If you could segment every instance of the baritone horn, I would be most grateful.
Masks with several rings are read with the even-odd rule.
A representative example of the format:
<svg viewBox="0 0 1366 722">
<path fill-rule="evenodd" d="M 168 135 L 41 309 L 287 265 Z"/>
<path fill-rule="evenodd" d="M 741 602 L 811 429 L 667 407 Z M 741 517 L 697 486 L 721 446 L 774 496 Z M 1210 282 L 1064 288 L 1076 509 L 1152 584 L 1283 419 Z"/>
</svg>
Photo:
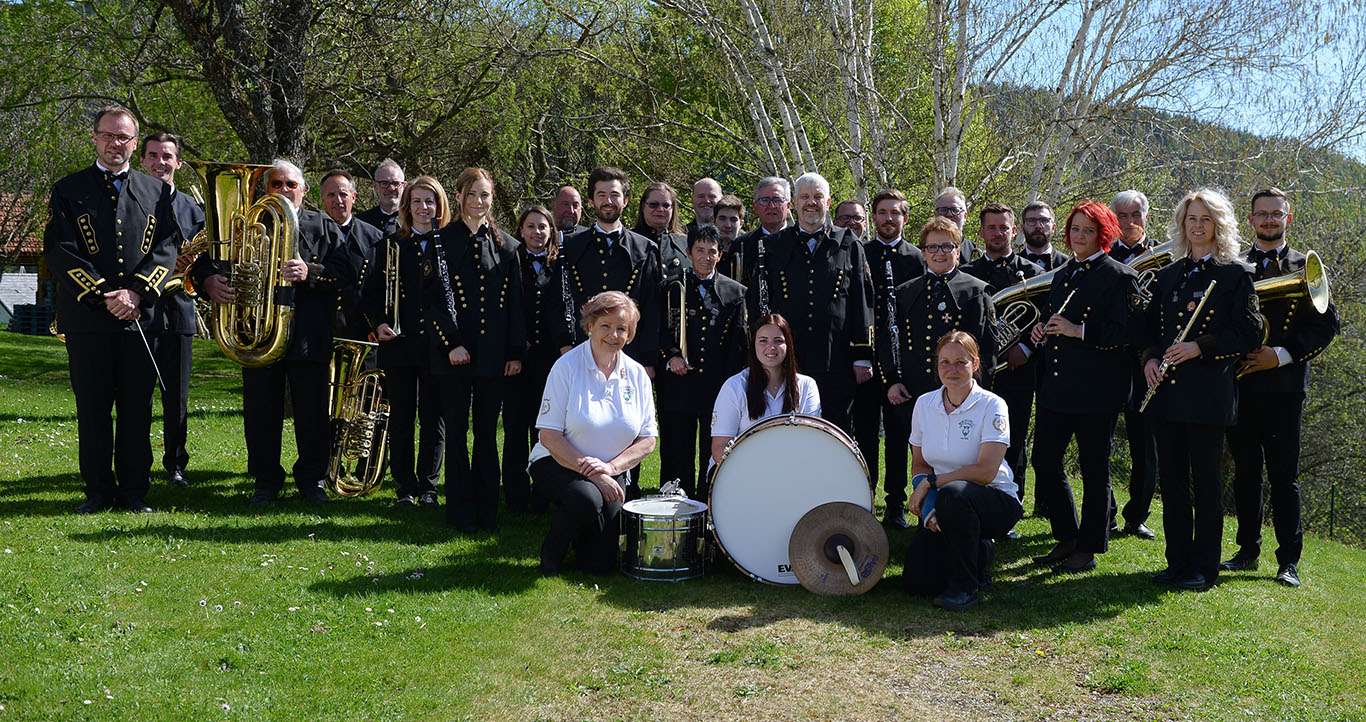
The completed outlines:
<svg viewBox="0 0 1366 722">
<path fill-rule="evenodd" d="M 203 175 L 206 194 L 204 244 L 217 273 L 226 276 L 237 297 L 231 304 L 212 303 L 210 331 L 224 355 L 243 367 L 264 367 L 282 358 L 288 349 L 293 317 L 292 288 L 282 279 L 282 264 L 297 257 L 298 220 L 294 206 L 281 195 L 257 193 L 261 181 L 273 166 L 236 163 L 192 162 L 192 166 Z"/>
<path fill-rule="evenodd" d="M 378 345 L 372 342 L 338 338 L 334 342 L 334 353 L 331 365 L 330 405 L 333 434 L 326 484 L 331 493 L 345 497 L 364 496 L 380 486 L 385 467 L 389 405 L 382 395 L 383 372 L 378 370 L 364 370 L 362 366 L 368 353 Z"/>
</svg>

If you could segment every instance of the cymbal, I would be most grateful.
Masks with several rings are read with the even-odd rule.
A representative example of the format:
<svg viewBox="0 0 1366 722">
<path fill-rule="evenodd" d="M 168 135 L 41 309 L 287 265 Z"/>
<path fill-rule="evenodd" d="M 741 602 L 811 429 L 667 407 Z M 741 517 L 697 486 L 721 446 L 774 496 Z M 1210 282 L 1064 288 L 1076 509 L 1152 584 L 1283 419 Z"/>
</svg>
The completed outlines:
<svg viewBox="0 0 1366 722">
<path fill-rule="evenodd" d="M 831 502 L 815 507 L 799 520 L 789 540 L 789 558 L 792 569 L 802 586 L 812 593 L 830 596 L 851 596 L 865 593 L 878 583 L 884 574 L 889 556 L 889 545 L 886 533 L 871 512 L 855 504 L 844 502 Z"/>
</svg>

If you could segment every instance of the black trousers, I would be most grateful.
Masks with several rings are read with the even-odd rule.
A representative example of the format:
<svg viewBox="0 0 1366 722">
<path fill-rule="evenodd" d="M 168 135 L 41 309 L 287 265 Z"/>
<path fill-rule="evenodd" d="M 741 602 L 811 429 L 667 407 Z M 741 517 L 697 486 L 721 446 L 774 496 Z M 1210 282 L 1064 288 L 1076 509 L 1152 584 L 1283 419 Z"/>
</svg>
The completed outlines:
<svg viewBox="0 0 1366 722">
<path fill-rule="evenodd" d="M 1004 536 L 1022 517 L 1023 509 L 1016 498 L 997 489 L 958 479 L 939 488 L 934 514 L 942 531 L 934 532 L 921 526 L 915 533 L 907 553 L 906 586 L 911 593 L 934 596 L 942 592 L 975 593 L 987 577 L 990 549 L 990 540 Z"/>
<path fill-rule="evenodd" d="M 418 367 L 398 366 L 384 369 L 384 391 L 390 405 L 390 417 L 388 430 L 389 446 L 389 466 L 397 487 L 397 496 L 419 496 L 425 493 L 434 493 L 444 454 L 445 429 L 436 382 L 426 366 Z M 417 427 L 417 452 L 414 456 L 414 438 Z"/>
<path fill-rule="evenodd" d="M 853 423 L 856 440 L 868 466 L 872 482 L 876 485 L 879 475 L 879 429 L 885 431 L 884 447 L 883 486 L 887 509 L 904 510 L 907 497 L 906 493 L 909 447 L 909 417 L 911 404 L 895 407 L 887 400 L 885 390 L 877 378 L 857 386 L 853 404 Z"/>
<path fill-rule="evenodd" d="M 87 499 L 98 504 L 110 504 L 144 499 L 149 489 L 152 453 L 149 435 L 152 417 L 152 390 L 155 385 L 155 372 L 139 335 L 134 331 L 105 334 L 68 334 L 66 340 L 71 384 L 76 403 L 79 467 Z"/>
<path fill-rule="evenodd" d="M 1118 412 L 1106 414 L 1068 414 L 1042 408 L 1037 410 L 1038 422 L 1035 434 L 1033 462 L 1037 484 L 1036 498 L 1042 497 L 1047 510 L 1054 539 L 1064 543 L 1075 542 L 1079 551 L 1097 554 L 1107 551 L 1111 499 L 1110 454 Z M 1064 458 L 1068 446 L 1075 435 L 1083 484 L 1082 507 L 1079 522 L 1071 487 L 1064 473 Z"/>
<path fill-rule="evenodd" d="M 1030 427 L 1030 417 L 1033 410 L 1035 391 L 1033 387 L 1005 387 L 993 390 L 1005 400 L 1008 408 L 1010 435 L 1011 440 L 1005 458 L 1012 471 L 1014 480 L 1018 487 L 1018 497 L 1023 505 L 1026 493 L 1026 472 L 1028 465 L 1028 457 L 1027 452 Z M 1036 489 L 1036 504 L 1039 495 Z"/>
<path fill-rule="evenodd" d="M 711 413 L 701 414 L 683 411 L 662 411 L 658 413 L 661 484 L 679 478 L 683 489 L 690 498 L 705 498 L 707 461 L 710 456 L 711 438 Z"/>
<path fill-rule="evenodd" d="M 461 526 L 476 525 L 487 530 L 496 530 L 500 472 L 499 467 L 497 433 L 504 383 L 503 377 L 477 377 L 462 375 L 437 376 L 441 408 L 448 443 L 445 473 L 446 517 L 448 522 Z M 473 418 L 473 457 L 468 444 L 471 411 Z"/>
<path fill-rule="evenodd" d="M 248 473 L 254 478 L 257 490 L 276 491 L 282 488 L 285 474 L 280 461 L 286 387 L 292 403 L 297 456 L 292 471 L 296 485 L 300 490 L 322 487 L 325 482 L 331 450 L 332 432 L 328 402 L 330 378 L 328 362 L 285 359 L 262 368 L 243 368 L 243 418 L 247 452 Z"/>
<path fill-rule="evenodd" d="M 1157 427 L 1155 433 L 1159 467 L 1159 477 L 1163 498 L 1163 522 L 1168 568 L 1178 574 L 1200 573 L 1211 583 L 1217 579 L 1223 527 L 1223 514 L 1221 500 L 1221 468 L 1225 427 L 1163 420 Z"/>
<path fill-rule="evenodd" d="M 1124 506 L 1122 515 L 1126 525 L 1135 526 L 1145 523 L 1149 515 L 1153 497 L 1157 487 L 1158 465 L 1156 446 L 1153 431 L 1144 415 L 1138 413 L 1136 403 L 1126 406 L 1124 413 L 1125 429 L 1131 460 L 1129 484 L 1129 499 Z"/>
<path fill-rule="evenodd" d="M 532 507 L 530 477 L 527 468 L 530 450 L 536 442 L 538 433 L 535 424 L 549 371 L 554 359 L 540 359 L 529 354 L 520 375 L 511 378 L 505 389 L 503 408 L 503 442 L 502 471 L 503 491 L 507 505 L 512 510 L 525 511 Z"/>
<path fill-rule="evenodd" d="M 190 459 L 186 448 L 188 399 L 189 383 L 192 370 L 192 347 L 193 335 L 165 332 L 156 337 L 154 346 L 156 359 L 165 386 L 161 394 L 163 421 L 163 441 L 164 449 L 162 463 L 166 471 L 185 470 Z"/>
<path fill-rule="evenodd" d="M 846 366 L 828 371 L 820 371 L 809 374 L 816 382 L 820 396 L 822 417 L 838 426 L 853 437 L 851 414 L 856 385 L 851 367 Z M 867 383 L 876 383 L 871 380 Z"/>
<path fill-rule="evenodd" d="M 618 564 L 621 502 L 605 502 L 596 485 L 576 472 L 562 466 L 550 456 L 532 463 L 529 472 L 535 483 L 535 494 L 551 507 L 550 527 L 540 549 L 541 569 L 552 573 L 560 570 L 571 547 L 575 550 L 580 566 L 593 573 L 604 574 L 613 572 Z M 615 478 L 624 488 L 627 473 Z"/>
<path fill-rule="evenodd" d="M 1303 543 L 1300 493 L 1298 473 L 1304 393 L 1252 393 L 1241 391 L 1239 397 L 1238 423 L 1228 431 L 1227 437 L 1235 464 L 1234 487 L 1238 523 L 1237 542 L 1242 553 L 1257 557 L 1260 553 L 1264 506 L 1263 463 L 1270 483 L 1270 497 L 1277 545 L 1276 556 L 1278 564 L 1299 564 Z"/>
</svg>

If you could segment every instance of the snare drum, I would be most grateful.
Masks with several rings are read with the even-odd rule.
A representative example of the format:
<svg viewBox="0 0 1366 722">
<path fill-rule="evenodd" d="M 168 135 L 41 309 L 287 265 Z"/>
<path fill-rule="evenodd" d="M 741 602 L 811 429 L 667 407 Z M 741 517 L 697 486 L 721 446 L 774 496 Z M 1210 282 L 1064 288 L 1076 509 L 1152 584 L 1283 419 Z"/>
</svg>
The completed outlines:
<svg viewBox="0 0 1366 722">
<path fill-rule="evenodd" d="M 718 546 L 739 569 L 758 581 L 782 585 L 795 585 L 799 582 L 789 563 L 788 544 L 797 523 L 809 510 L 830 502 L 849 502 L 872 512 L 873 498 L 868 469 L 854 442 L 837 426 L 821 418 L 796 414 L 773 417 L 757 423 L 733 439 L 716 467 L 709 499 L 715 536 Z"/>
<path fill-rule="evenodd" d="M 627 503 L 621 508 L 626 541 L 622 557 L 622 570 L 626 575 L 640 580 L 679 581 L 700 577 L 705 573 L 705 525 L 707 504 L 675 495 L 647 496 Z"/>
</svg>

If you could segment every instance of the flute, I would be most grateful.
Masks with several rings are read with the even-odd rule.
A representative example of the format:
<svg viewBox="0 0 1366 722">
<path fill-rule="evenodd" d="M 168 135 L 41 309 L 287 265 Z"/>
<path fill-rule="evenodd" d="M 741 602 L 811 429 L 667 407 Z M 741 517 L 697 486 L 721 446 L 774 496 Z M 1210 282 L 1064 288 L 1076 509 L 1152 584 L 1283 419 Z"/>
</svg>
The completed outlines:
<svg viewBox="0 0 1366 722">
<path fill-rule="evenodd" d="M 1193 329 L 1197 319 L 1201 316 L 1202 310 L 1212 294 L 1217 282 L 1213 279 L 1206 289 L 1199 303 L 1196 307 L 1179 336 L 1173 343 L 1179 343 L 1185 341 Z M 1164 358 L 1159 367 L 1159 377 L 1156 383 L 1149 387 L 1139 407 L 1139 413 L 1143 412 L 1155 396 L 1172 367 L 1171 362 Z"/>
</svg>

